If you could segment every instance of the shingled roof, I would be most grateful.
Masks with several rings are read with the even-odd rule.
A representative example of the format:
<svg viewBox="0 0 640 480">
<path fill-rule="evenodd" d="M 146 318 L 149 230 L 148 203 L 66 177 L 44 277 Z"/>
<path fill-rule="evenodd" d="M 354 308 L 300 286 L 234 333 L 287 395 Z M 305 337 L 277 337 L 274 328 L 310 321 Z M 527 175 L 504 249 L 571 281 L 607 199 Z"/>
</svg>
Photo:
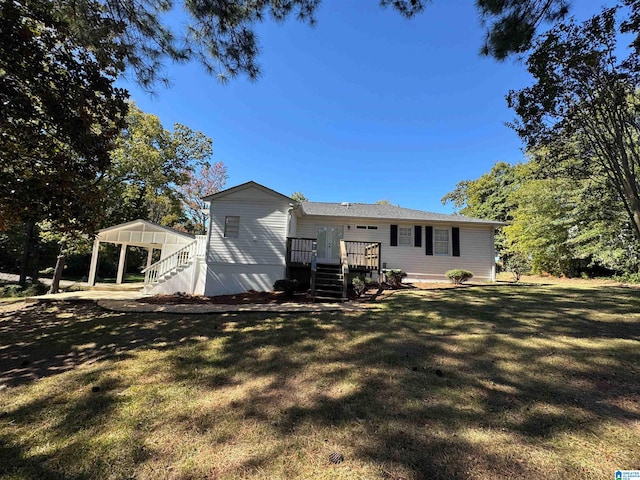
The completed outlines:
<svg viewBox="0 0 640 480">
<path fill-rule="evenodd" d="M 490 225 L 500 226 L 505 224 L 504 223 L 492 220 L 488 220 L 462 216 L 429 212 L 390 205 L 379 204 L 345 203 L 301 202 L 303 214 L 310 215 L 333 217 L 345 217 L 365 219 L 408 221 L 439 222 L 440 223 L 460 223 Z"/>
</svg>

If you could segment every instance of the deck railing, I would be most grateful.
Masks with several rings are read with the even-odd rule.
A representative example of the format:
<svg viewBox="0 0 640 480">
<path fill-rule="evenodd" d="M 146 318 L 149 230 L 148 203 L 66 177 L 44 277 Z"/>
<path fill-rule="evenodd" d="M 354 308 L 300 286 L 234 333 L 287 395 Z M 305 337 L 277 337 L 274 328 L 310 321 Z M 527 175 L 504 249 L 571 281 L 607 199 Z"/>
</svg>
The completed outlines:
<svg viewBox="0 0 640 480">
<path fill-rule="evenodd" d="M 305 265 L 310 265 L 313 257 L 313 245 L 316 239 L 308 238 L 297 238 L 289 237 L 287 240 L 287 255 L 286 260 L 288 265 L 296 264 Z"/>
<path fill-rule="evenodd" d="M 355 241 L 341 240 L 341 262 L 343 253 L 346 255 L 346 263 L 350 269 L 372 271 L 380 271 L 381 265 L 380 257 L 381 244 L 377 242 Z M 317 239 L 307 238 L 295 238 L 291 237 L 287 239 L 287 249 L 286 258 L 288 266 L 306 266 L 310 265 L 313 257 L 313 246 Z"/>
<path fill-rule="evenodd" d="M 345 245 L 349 268 L 363 268 L 368 271 L 373 270 L 380 270 L 380 250 L 381 244 L 376 242 L 344 241 Z"/>
</svg>

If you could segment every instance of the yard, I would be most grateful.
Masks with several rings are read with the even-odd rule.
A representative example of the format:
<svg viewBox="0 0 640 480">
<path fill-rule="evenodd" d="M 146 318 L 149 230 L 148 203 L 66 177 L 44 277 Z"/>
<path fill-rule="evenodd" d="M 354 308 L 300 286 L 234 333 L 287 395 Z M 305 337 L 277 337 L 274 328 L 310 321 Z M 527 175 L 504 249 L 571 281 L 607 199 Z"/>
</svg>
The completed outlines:
<svg viewBox="0 0 640 480">
<path fill-rule="evenodd" d="M 581 285 L 490 286 L 423 291 L 411 290 L 395 293 L 362 312 L 321 314 L 233 314 L 213 315 L 119 314 L 100 309 L 92 303 L 42 303 L 29 306 L 0 305 L 0 479 L 180 479 L 293 478 L 316 479 L 613 479 L 615 469 L 640 469 L 640 291 L 621 287 Z M 345 459 L 336 465 L 329 460 L 335 452 Z"/>
</svg>

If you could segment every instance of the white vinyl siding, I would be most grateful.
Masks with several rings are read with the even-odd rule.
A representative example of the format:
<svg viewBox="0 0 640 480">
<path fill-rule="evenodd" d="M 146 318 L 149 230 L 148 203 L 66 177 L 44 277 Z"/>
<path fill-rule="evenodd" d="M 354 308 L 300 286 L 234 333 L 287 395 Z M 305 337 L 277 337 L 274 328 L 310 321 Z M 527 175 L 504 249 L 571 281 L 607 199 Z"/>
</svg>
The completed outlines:
<svg viewBox="0 0 640 480">
<path fill-rule="evenodd" d="M 413 228 L 409 227 L 399 226 L 398 231 L 398 246 L 412 246 L 412 232 Z"/>
<path fill-rule="evenodd" d="M 363 219 L 311 216 L 298 217 L 296 232 L 292 232 L 290 236 L 306 238 L 316 238 L 316 225 L 344 225 L 344 240 L 381 242 L 381 261 L 386 264 L 388 268 L 398 268 L 407 272 L 409 276 L 446 281 L 445 272 L 455 268 L 463 268 L 473 272 L 475 278 L 489 280 L 492 274 L 495 260 L 493 232 L 494 226 L 479 226 L 459 224 L 449 225 L 430 223 L 416 222 L 417 225 L 430 226 L 435 229 L 446 229 L 449 233 L 449 241 L 451 237 L 450 226 L 456 226 L 460 228 L 460 258 L 449 255 L 426 255 L 424 238 L 422 248 L 399 248 L 390 246 L 390 227 L 393 222 L 385 223 L 378 221 L 378 229 L 374 230 L 357 229 L 358 225 L 366 224 L 367 220 Z M 449 254 L 452 249 L 449 243 Z"/>
<path fill-rule="evenodd" d="M 434 228 L 434 255 L 449 255 L 449 241 L 450 233 L 449 229 Z"/>
<path fill-rule="evenodd" d="M 248 188 L 212 201 L 210 209 L 211 213 L 209 242 L 207 260 L 207 264 L 275 265 L 284 266 L 288 225 L 289 203 L 255 188 Z M 226 220 L 232 217 L 240 218 L 237 235 L 233 237 L 226 236 L 225 231 L 229 226 Z"/>
</svg>

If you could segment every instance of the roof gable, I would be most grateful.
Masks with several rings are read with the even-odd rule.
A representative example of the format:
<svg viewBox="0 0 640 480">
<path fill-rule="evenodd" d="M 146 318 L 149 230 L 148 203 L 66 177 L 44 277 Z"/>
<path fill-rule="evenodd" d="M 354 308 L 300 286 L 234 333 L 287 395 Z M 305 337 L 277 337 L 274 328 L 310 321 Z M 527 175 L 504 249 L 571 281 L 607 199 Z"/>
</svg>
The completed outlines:
<svg viewBox="0 0 640 480">
<path fill-rule="evenodd" d="M 209 202 L 217 200 L 226 196 L 240 192 L 247 189 L 254 188 L 283 201 L 297 203 L 297 202 L 289 197 L 253 181 L 247 182 L 216 193 L 202 197 L 202 200 Z"/>
<path fill-rule="evenodd" d="M 184 237 L 191 239 L 195 239 L 195 236 L 186 232 L 179 231 L 144 219 L 138 219 L 132 221 L 120 224 L 102 229 L 98 231 L 98 234 L 102 234 L 115 231 L 140 231 L 141 229 L 147 232 L 154 232 L 169 233 Z"/>
</svg>

